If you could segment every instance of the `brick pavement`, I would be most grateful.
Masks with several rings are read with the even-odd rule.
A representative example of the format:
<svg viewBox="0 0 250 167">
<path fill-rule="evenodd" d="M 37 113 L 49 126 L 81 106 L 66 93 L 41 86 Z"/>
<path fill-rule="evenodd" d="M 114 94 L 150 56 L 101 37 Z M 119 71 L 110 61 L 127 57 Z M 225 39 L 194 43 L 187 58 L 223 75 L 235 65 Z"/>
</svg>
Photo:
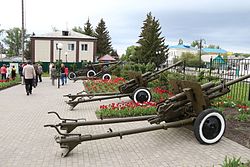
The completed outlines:
<svg viewBox="0 0 250 167">
<path fill-rule="evenodd" d="M 1 117 L 0 124 L 0 167 L 69 167 L 98 166 L 102 167 L 109 166 L 125 167 L 129 166 L 142 167 L 162 166 L 166 167 L 199 166 L 217 166 L 221 163 L 226 155 L 230 157 L 234 156 L 239 157 L 243 160 L 250 159 L 250 150 L 224 137 L 218 144 L 208 146 L 199 144 L 191 131 L 185 128 L 162 130 L 127 136 L 124 136 L 122 140 L 118 138 L 113 138 L 86 142 L 79 145 L 65 158 L 60 157 L 61 151 L 60 146 L 53 140 L 56 133 L 54 129 L 42 127 L 44 124 L 53 123 L 59 123 L 58 119 L 52 115 L 47 115 L 47 111 L 57 111 L 62 117 L 75 118 L 86 118 L 89 120 L 93 120 L 97 119 L 94 113 L 98 108 L 99 104 L 107 104 L 112 102 L 113 100 L 80 104 L 72 111 L 69 110 L 69 106 L 64 102 L 67 98 L 62 97 L 63 94 L 76 93 L 81 89 L 81 82 L 70 83 L 58 89 L 55 87 L 51 86 L 50 80 L 45 78 L 34 90 L 32 95 L 28 96 L 25 93 L 23 84 L 1 91 L 0 92 L 0 113 Z M 115 131 L 146 126 L 151 126 L 146 122 L 139 122 L 135 123 L 125 123 L 113 125 L 102 125 L 77 128 L 73 133 L 84 133 L 88 134 L 105 133 L 110 127 Z"/>
</svg>

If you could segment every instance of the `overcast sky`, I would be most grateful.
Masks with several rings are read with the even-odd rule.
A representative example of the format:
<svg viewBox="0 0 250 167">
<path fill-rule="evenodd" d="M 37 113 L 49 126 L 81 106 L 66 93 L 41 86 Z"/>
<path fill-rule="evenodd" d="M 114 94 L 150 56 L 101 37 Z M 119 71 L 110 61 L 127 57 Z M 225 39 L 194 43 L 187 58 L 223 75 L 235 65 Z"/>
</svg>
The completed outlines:
<svg viewBox="0 0 250 167">
<path fill-rule="evenodd" d="M 159 19 L 162 29 L 162 36 L 164 36 L 168 45 L 176 45 L 181 37 L 185 44 L 189 44 L 193 41 L 201 38 L 205 39 L 207 44 L 212 44 L 219 45 L 220 47 L 229 51 L 250 53 L 250 0 L 87 0 L 24 0 L 25 4 L 25 26 L 29 33 L 41 34 L 51 32 L 53 27 L 60 29 L 71 29 L 75 26 L 79 26 L 83 27 L 88 18 L 95 29 L 101 18 L 103 18 L 109 31 L 114 49 L 117 49 L 119 54 L 123 54 L 128 46 L 135 45 L 138 39 L 143 21 L 146 17 L 146 14 L 151 11 L 153 16 Z M 7 29 L 15 27 L 21 27 L 21 0 L 1 0 L 0 9 L 0 29 Z"/>
</svg>

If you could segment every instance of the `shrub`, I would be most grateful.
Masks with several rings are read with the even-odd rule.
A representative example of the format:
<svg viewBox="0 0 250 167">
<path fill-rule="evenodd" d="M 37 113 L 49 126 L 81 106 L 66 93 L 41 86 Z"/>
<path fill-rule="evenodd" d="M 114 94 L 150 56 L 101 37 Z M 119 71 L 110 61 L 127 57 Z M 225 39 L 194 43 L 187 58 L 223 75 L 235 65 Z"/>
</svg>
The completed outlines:
<svg viewBox="0 0 250 167">
<path fill-rule="evenodd" d="M 240 159 L 241 158 L 234 158 L 236 157 L 230 158 L 229 158 L 226 156 L 223 162 L 223 164 L 221 164 L 221 167 L 249 167 L 247 165 L 242 163 Z"/>
</svg>

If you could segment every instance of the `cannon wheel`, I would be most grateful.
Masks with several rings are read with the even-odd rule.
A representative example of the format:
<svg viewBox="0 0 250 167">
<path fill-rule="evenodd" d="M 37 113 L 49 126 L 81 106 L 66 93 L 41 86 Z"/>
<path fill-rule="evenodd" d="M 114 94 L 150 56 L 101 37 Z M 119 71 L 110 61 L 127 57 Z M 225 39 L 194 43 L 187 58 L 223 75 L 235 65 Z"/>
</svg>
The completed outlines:
<svg viewBox="0 0 250 167">
<path fill-rule="evenodd" d="M 150 102 L 152 98 L 152 97 L 151 93 L 148 89 L 144 88 L 138 88 L 133 92 L 132 99 L 133 100 L 135 100 L 133 101 L 137 103 Z"/>
<path fill-rule="evenodd" d="M 71 80 L 75 78 L 76 78 L 76 73 L 72 72 L 71 71 L 68 75 L 68 78 Z"/>
<path fill-rule="evenodd" d="M 102 80 L 111 80 L 111 75 L 107 73 L 106 73 L 102 76 Z"/>
<path fill-rule="evenodd" d="M 87 73 L 87 77 L 91 77 L 96 75 L 96 72 L 93 70 L 89 70 Z"/>
<path fill-rule="evenodd" d="M 213 144 L 219 142 L 222 137 L 225 131 L 226 125 L 225 119 L 224 116 L 215 109 L 206 109 L 199 114 L 195 121 L 194 126 L 194 133 L 197 140 L 202 144 Z"/>
</svg>

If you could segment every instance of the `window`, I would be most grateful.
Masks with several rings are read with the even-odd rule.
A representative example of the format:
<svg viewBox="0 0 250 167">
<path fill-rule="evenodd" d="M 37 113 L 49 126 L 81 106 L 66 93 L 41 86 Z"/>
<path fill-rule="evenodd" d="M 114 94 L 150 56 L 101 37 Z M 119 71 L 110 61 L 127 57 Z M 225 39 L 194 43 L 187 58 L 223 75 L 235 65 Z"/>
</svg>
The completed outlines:
<svg viewBox="0 0 250 167">
<path fill-rule="evenodd" d="M 82 52 L 83 51 L 87 51 L 88 49 L 88 45 L 86 44 L 82 44 L 81 47 Z"/>
<path fill-rule="evenodd" d="M 74 44 L 68 44 L 68 50 L 70 51 L 74 51 Z"/>
</svg>

